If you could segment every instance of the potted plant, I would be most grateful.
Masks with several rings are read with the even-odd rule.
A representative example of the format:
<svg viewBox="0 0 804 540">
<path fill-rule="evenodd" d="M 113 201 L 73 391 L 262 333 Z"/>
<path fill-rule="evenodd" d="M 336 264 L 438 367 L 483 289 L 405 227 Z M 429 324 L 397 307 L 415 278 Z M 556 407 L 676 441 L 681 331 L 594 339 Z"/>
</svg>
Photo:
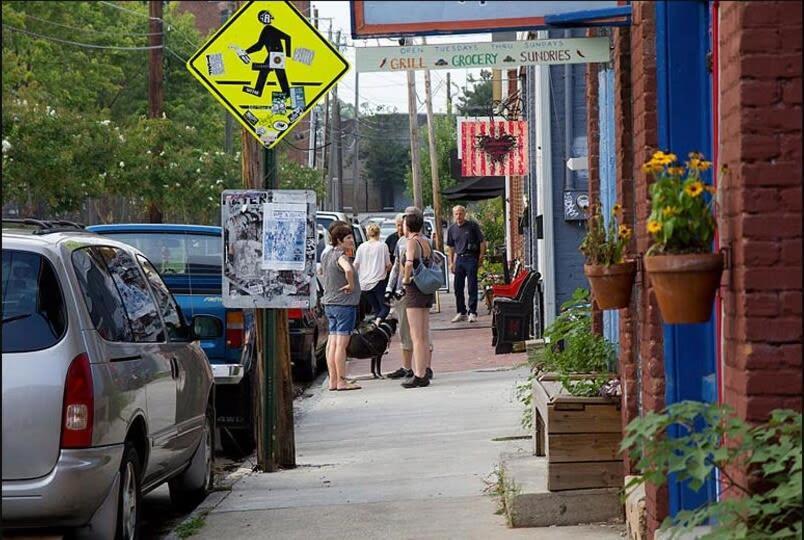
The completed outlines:
<svg viewBox="0 0 804 540">
<path fill-rule="evenodd" d="M 600 309 L 620 309 L 629 306 L 634 277 L 636 273 L 636 261 L 624 259 L 624 252 L 633 231 L 626 225 L 617 223 L 623 213 L 620 204 L 615 204 L 608 226 L 605 225 L 599 205 L 594 205 L 587 227 L 587 233 L 579 248 L 586 258 L 584 272 L 590 283 L 592 295 Z"/>
<path fill-rule="evenodd" d="M 704 184 L 700 175 L 711 167 L 711 162 L 705 160 L 702 154 L 693 151 L 683 167 L 678 165 L 676 155 L 658 151 L 643 167 L 643 171 L 654 176 L 655 182 L 650 186 L 651 208 L 647 229 L 654 242 L 646 254 L 644 264 L 654 289 L 663 320 L 670 324 L 706 322 L 710 318 L 714 299 L 723 267 L 722 255 L 711 252 L 716 225 L 712 208 L 714 204 L 714 188 Z"/>
</svg>

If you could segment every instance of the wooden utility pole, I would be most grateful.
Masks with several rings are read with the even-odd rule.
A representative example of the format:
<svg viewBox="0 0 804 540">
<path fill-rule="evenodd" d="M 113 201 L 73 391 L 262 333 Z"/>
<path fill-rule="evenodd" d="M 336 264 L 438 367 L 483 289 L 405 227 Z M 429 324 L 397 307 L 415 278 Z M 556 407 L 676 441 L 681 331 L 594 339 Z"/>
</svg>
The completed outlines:
<svg viewBox="0 0 804 540">
<path fill-rule="evenodd" d="M 332 192 L 331 173 L 331 162 L 330 157 L 331 153 L 328 149 L 329 143 L 331 143 L 331 134 L 330 101 L 330 93 L 325 94 L 325 102 L 324 121 L 322 143 L 322 156 L 321 163 L 324 170 L 327 182 L 327 199 L 321 203 L 324 209 L 331 210 L 331 196 Z M 332 38 L 332 21 L 330 20 L 328 32 L 328 40 L 331 44 Z"/>
<path fill-rule="evenodd" d="M 446 85 L 447 89 L 446 93 L 447 109 L 446 108 L 448 117 L 451 117 L 452 113 L 451 85 L 451 75 L 449 70 L 446 75 Z"/>
<path fill-rule="evenodd" d="M 163 0 L 149 0 L 149 47 L 150 45 L 148 68 L 148 118 L 161 118 L 163 114 L 164 97 L 163 76 L 163 45 L 164 41 L 163 30 Z M 163 218 L 162 212 L 159 206 L 155 201 L 151 201 L 148 206 L 149 222 L 154 223 L 161 223 Z"/>
<path fill-rule="evenodd" d="M 433 116 L 431 84 L 430 69 L 424 71 L 425 87 L 425 98 L 428 129 L 428 134 L 430 165 L 431 173 L 432 195 L 435 222 L 434 231 L 436 250 L 443 251 L 441 219 L 441 203 L 440 182 L 438 166 L 438 157 L 436 148 L 435 131 Z"/>
<path fill-rule="evenodd" d="M 407 70 L 408 95 L 409 125 L 411 152 L 412 178 L 413 185 L 414 205 L 423 210 L 423 196 L 421 180 L 421 173 L 419 149 L 419 137 L 418 124 L 417 105 L 415 83 L 415 71 Z M 411 40 L 409 39 L 404 42 L 411 45 Z"/>
<path fill-rule="evenodd" d="M 359 72 L 355 72 L 355 102 L 354 131 L 354 141 L 353 170 L 352 174 L 353 180 L 353 201 L 352 203 L 353 213 L 357 213 L 358 206 L 359 174 L 359 146 L 360 142 L 359 123 Z M 364 212 L 368 211 L 367 205 L 368 197 L 368 189 L 366 184 Z"/>
<path fill-rule="evenodd" d="M 336 84 L 332 92 L 333 100 L 333 138 L 331 139 L 334 146 L 332 152 L 335 156 L 335 166 L 331 173 L 333 180 L 333 210 L 343 212 L 343 144 L 340 101 L 338 93 L 338 85 Z M 340 51 L 340 44 L 341 32 L 339 29 L 336 34 L 336 40 L 335 45 Z"/>
</svg>

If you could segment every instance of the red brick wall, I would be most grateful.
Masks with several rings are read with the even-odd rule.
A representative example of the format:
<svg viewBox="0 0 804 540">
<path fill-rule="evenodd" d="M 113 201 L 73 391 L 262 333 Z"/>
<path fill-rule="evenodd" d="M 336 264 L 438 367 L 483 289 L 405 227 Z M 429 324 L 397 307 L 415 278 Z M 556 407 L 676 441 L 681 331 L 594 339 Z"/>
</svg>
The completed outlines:
<svg viewBox="0 0 804 540">
<path fill-rule="evenodd" d="M 586 65 L 585 77 L 587 114 L 587 146 L 589 189 L 590 200 L 594 206 L 600 202 L 599 145 L 599 109 L 598 64 L 591 63 Z M 600 336 L 603 332 L 603 313 L 593 301 L 592 314 L 592 331 Z M 587 37 L 595 37 L 597 33 L 595 29 L 587 29 Z"/>
<path fill-rule="evenodd" d="M 633 121 L 631 111 L 631 47 L 630 30 L 622 28 L 615 28 L 612 36 L 614 47 L 613 60 L 615 83 L 615 155 L 617 176 L 616 187 L 616 196 L 623 209 L 622 223 L 634 228 L 635 217 L 633 139 Z M 637 324 L 639 319 L 636 317 L 637 297 L 634 293 L 629 308 L 619 310 L 619 371 L 623 393 L 621 413 L 624 426 L 639 415 L 639 389 L 637 368 L 638 354 L 636 346 Z M 628 256 L 636 256 L 636 240 L 633 236 L 627 249 Z M 626 474 L 632 474 L 634 470 L 630 459 L 626 455 L 624 462 Z"/>
<path fill-rule="evenodd" d="M 635 184 L 634 202 L 634 232 L 636 253 L 645 253 L 650 245 L 650 239 L 645 227 L 650 213 L 649 180 L 640 168 L 656 148 L 658 143 L 657 134 L 656 52 L 655 3 L 646 1 L 637 1 L 632 3 L 633 9 L 630 41 L 631 73 L 631 123 L 633 145 L 631 169 Z M 664 407 L 665 384 L 663 360 L 663 337 L 658 306 L 646 273 L 642 272 L 637 277 L 635 297 L 637 329 L 635 337 L 641 371 L 641 394 L 642 406 L 645 411 L 657 411 Z M 646 497 L 649 537 L 659 527 L 668 510 L 667 488 L 646 485 Z"/>
<path fill-rule="evenodd" d="M 801 410 L 802 372 L 802 170 L 801 103 L 802 5 L 798 2 L 753 2 L 721 2 L 719 42 L 720 85 L 720 163 L 728 167 L 728 172 L 721 176 L 719 188 L 721 207 L 719 218 L 721 244 L 731 248 L 733 266 L 724 278 L 723 317 L 724 399 L 745 419 L 760 422 L 766 420 L 771 409 L 784 407 Z"/>
</svg>

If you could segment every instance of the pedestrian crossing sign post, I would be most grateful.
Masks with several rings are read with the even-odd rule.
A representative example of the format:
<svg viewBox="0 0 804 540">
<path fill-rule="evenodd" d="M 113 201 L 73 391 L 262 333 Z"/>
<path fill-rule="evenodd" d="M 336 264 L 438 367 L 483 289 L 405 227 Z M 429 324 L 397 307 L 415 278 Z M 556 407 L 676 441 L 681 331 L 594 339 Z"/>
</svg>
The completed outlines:
<svg viewBox="0 0 804 540">
<path fill-rule="evenodd" d="M 267 148 L 273 148 L 348 71 L 349 65 L 345 59 L 289 1 L 250 1 L 241 6 L 226 22 L 187 62 L 187 68 L 218 101 L 253 135 Z"/>
</svg>

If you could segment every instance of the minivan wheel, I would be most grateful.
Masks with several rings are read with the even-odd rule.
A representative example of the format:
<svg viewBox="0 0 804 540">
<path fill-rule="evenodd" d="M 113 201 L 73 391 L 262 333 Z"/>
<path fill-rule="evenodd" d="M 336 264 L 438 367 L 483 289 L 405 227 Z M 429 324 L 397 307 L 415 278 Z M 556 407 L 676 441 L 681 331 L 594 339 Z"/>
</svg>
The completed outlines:
<svg viewBox="0 0 804 540">
<path fill-rule="evenodd" d="M 172 504 L 179 510 L 191 510 L 201 502 L 213 488 L 214 482 L 214 411 L 211 407 L 206 410 L 202 439 L 187 468 L 180 474 L 169 481 L 169 489 Z"/>
<path fill-rule="evenodd" d="M 135 540 L 139 538 L 141 498 L 141 466 L 138 454 L 134 446 L 127 442 L 125 446 L 122 463 L 120 469 L 120 489 L 117 518 L 116 540 Z"/>
</svg>

